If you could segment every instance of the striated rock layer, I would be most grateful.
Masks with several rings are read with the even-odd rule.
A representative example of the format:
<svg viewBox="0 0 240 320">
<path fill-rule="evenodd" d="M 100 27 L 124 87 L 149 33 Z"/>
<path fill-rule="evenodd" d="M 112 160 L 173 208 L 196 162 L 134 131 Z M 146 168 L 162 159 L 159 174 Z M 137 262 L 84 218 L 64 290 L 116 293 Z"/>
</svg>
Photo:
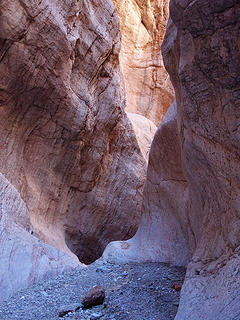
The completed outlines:
<svg viewBox="0 0 240 320">
<path fill-rule="evenodd" d="M 173 23 L 169 24 L 163 52 L 167 69 L 170 74 L 176 93 L 178 112 L 179 128 L 182 151 L 182 164 L 189 188 L 190 202 L 190 220 L 195 242 L 195 250 L 187 271 L 187 276 L 182 293 L 180 307 L 176 319 L 238 319 L 240 315 L 239 299 L 238 294 L 240 287 L 240 275 L 238 266 L 240 261 L 240 156 L 240 128 L 239 124 L 240 114 L 239 102 L 240 84 L 239 72 L 240 50 L 238 42 L 240 31 L 240 1 L 173 1 L 170 6 Z"/>
<path fill-rule="evenodd" d="M 125 253 L 126 259 L 167 261 L 174 263 L 188 264 L 187 273 L 181 294 L 180 306 L 176 318 L 178 320 L 193 320 L 197 319 L 212 320 L 239 319 L 240 315 L 239 299 L 240 281 L 239 265 L 240 261 L 240 130 L 239 122 L 240 116 L 239 100 L 240 84 L 240 49 L 238 44 L 240 20 L 240 5 L 238 0 L 226 1 L 190 1 L 172 0 L 170 4 L 170 19 L 163 47 L 164 60 L 176 92 L 177 112 L 177 124 L 173 114 L 168 114 L 164 123 L 157 132 L 152 145 L 146 187 L 144 192 L 143 219 L 137 235 L 129 241 L 111 244 L 105 252 L 106 259 L 119 259 L 119 253 L 114 253 L 113 249 L 120 248 L 121 255 Z M 175 133 L 178 127 L 178 139 L 172 139 L 172 133 L 168 136 L 164 131 Z M 160 140 L 162 148 L 158 147 Z M 157 162 L 158 156 L 162 162 Z"/>
<path fill-rule="evenodd" d="M 0 3 L 0 135 L 0 171 L 19 192 L 28 209 L 34 235 L 54 246 L 71 254 L 70 248 L 83 262 L 88 263 L 99 257 L 108 242 L 115 239 L 125 239 L 133 235 L 137 228 L 139 221 L 142 192 L 146 170 L 146 154 L 142 154 L 142 148 L 138 143 L 132 123 L 124 112 L 125 100 L 119 64 L 120 33 L 118 21 L 112 1 L 95 0 L 87 1 L 67 0 L 63 1 L 49 0 L 38 1 L 15 0 Z M 150 130 L 142 135 L 148 149 L 154 132 Z"/>
<path fill-rule="evenodd" d="M 167 73 L 164 67 L 161 52 L 160 50 L 165 31 L 169 13 L 169 0 L 113 0 L 117 12 L 120 19 L 121 25 L 122 41 L 120 55 L 120 62 L 123 73 L 126 91 L 127 111 L 140 114 L 146 117 L 152 121 L 158 126 L 173 100 L 174 95 L 172 86 Z"/>
</svg>

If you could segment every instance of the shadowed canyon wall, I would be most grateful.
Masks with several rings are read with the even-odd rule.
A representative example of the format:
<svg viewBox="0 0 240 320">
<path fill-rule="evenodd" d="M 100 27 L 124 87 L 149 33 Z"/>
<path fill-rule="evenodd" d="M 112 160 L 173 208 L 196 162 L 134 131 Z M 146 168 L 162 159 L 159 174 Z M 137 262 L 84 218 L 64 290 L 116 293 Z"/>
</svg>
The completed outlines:
<svg viewBox="0 0 240 320">
<path fill-rule="evenodd" d="M 115 6 L 121 22 L 121 32 L 122 36 L 120 56 L 120 63 L 124 78 L 126 94 L 127 111 L 141 114 L 151 120 L 158 126 L 169 107 L 173 101 L 174 95 L 173 89 L 170 81 L 169 76 L 164 67 L 161 52 L 161 46 L 165 31 L 169 13 L 169 0 L 113 0 Z"/>
<path fill-rule="evenodd" d="M 0 269 L 0 302 L 6 299 L 15 292 L 32 284 L 43 278 L 55 276 L 62 272 L 78 266 L 78 264 L 72 257 L 42 242 L 31 233 L 31 225 L 29 219 L 29 213 L 24 202 L 15 188 L 0 173 L 0 260 L 1 264 Z"/>
<path fill-rule="evenodd" d="M 0 172 L 11 190 L 20 200 L 19 216 L 23 207 L 28 223 L 21 223 L 16 227 L 14 221 L 10 219 L 7 223 L 8 233 L 15 228 L 20 229 L 11 241 L 1 233 L 1 242 L 6 248 L 0 258 L 15 271 L 7 276 L 11 282 L 16 274 L 20 275 L 23 270 L 18 270 L 10 256 L 11 245 L 16 246 L 24 239 L 22 259 L 31 254 L 32 248 L 38 240 L 40 248 L 46 246 L 37 237 L 46 243 L 64 251 L 77 260 L 76 255 L 83 263 L 89 263 L 98 258 L 109 241 L 117 239 L 127 239 L 135 233 L 139 224 L 143 185 L 145 179 L 149 148 L 156 128 L 151 121 L 140 116 L 125 113 L 125 97 L 122 77 L 119 66 L 120 32 L 119 22 L 112 1 L 78 1 L 74 0 L 58 1 L 15 0 L 0 3 L 0 116 L 1 120 L 0 133 Z M 55 254 L 40 250 L 39 256 L 29 260 L 38 269 L 38 259 L 43 259 Z M 7 220 L 12 211 L 6 208 L 0 232 L 5 232 Z M 46 263 L 46 270 L 38 275 L 52 270 L 51 264 Z M 30 284 L 33 278 L 31 273 L 24 278 Z M 13 290 L 24 283 L 13 284 Z M 0 195 L 4 201 L 4 192 Z M 72 266 L 77 266 L 73 259 Z M 65 256 L 56 250 L 57 254 Z"/>
<path fill-rule="evenodd" d="M 163 52 L 166 66 L 175 87 L 178 111 L 179 128 L 182 151 L 182 164 L 185 176 L 188 182 L 190 199 L 190 219 L 195 238 L 196 247 L 187 271 L 187 275 L 182 294 L 179 311 L 176 319 L 238 319 L 240 315 L 239 299 L 238 294 L 240 287 L 240 275 L 238 267 L 240 260 L 240 201 L 240 130 L 239 121 L 240 117 L 239 98 L 240 82 L 239 73 L 240 49 L 238 40 L 240 35 L 240 5 L 239 1 L 173 1 L 170 8 L 173 25 L 170 21 Z"/>
<path fill-rule="evenodd" d="M 110 243 L 104 254 L 106 259 L 122 261 L 162 261 L 187 265 L 187 273 L 181 294 L 180 306 L 176 318 L 178 320 L 194 320 L 198 319 L 211 320 L 239 319 L 240 315 L 239 299 L 240 281 L 239 265 L 240 261 L 240 132 L 239 120 L 240 116 L 239 99 L 240 81 L 239 74 L 240 49 L 238 41 L 240 34 L 240 1 L 190 1 L 171 0 L 170 5 L 170 18 L 163 46 L 163 55 L 166 68 L 170 75 L 176 94 L 176 105 L 172 106 L 157 132 L 151 147 L 148 173 L 144 193 L 142 222 L 136 235 L 130 241 Z"/>
</svg>

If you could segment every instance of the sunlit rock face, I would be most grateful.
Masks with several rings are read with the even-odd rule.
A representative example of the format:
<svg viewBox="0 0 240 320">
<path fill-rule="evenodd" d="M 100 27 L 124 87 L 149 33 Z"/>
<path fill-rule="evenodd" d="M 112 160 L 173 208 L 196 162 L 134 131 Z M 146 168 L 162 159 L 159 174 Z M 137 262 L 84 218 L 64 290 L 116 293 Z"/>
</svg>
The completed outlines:
<svg viewBox="0 0 240 320">
<path fill-rule="evenodd" d="M 132 123 L 124 112 L 125 100 L 122 77 L 119 66 L 120 32 L 119 21 L 111 0 L 85 1 L 67 0 L 63 1 L 49 0 L 38 1 L 14 0 L 10 2 L 1 2 L 0 7 L 0 138 L 0 171 L 19 192 L 28 209 L 34 234 L 44 241 L 70 254 L 75 253 L 81 261 L 88 263 L 97 258 L 110 240 L 127 238 L 133 235 L 139 223 L 142 192 L 146 171 L 146 158 L 138 144 Z M 150 129 L 147 144 L 151 141 L 153 134 Z"/>
<path fill-rule="evenodd" d="M 120 60 L 121 68 L 123 73 L 126 91 L 127 107 L 127 111 L 140 114 L 146 117 L 152 121 L 158 126 L 173 100 L 174 95 L 172 86 L 167 73 L 164 67 L 161 52 L 161 45 L 165 31 L 169 13 L 169 0 L 113 0 L 115 6 L 121 22 L 122 44 L 121 42 Z"/>
<path fill-rule="evenodd" d="M 62 272 L 78 266 L 78 263 L 71 257 L 55 248 L 43 243 L 33 235 L 29 218 L 29 213 L 24 203 L 16 189 L 0 174 L 0 259 L 1 263 L 0 272 L 0 301 L 5 300 L 16 291 L 29 286 L 44 278 L 51 276 L 55 276 Z"/>
</svg>

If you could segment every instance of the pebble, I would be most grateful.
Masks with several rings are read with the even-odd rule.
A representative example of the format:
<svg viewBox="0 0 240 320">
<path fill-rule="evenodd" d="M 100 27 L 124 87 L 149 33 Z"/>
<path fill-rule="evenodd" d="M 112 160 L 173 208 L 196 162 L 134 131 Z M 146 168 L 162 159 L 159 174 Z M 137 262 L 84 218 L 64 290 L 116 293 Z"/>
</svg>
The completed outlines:
<svg viewBox="0 0 240 320">
<path fill-rule="evenodd" d="M 93 313 L 90 318 L 92 320 L 96 320 L 101 318 L 102 316 L 102 314 L 94 313 Z"/>
<path fill-rule="evenodd" d="M 178 282 L 177 283 L 173 283 L 172 285 L 173 286 L 171 287 L 177 291 L 181 291 L 182 285 L 182 283 Z"/>
<path fill-rule="evenodd" d="M 101 266 L 97 268 L 96 271 L 97 272 L 103 272 L 107 271 L 107 268 L 105 266 Z"/>
</svg>

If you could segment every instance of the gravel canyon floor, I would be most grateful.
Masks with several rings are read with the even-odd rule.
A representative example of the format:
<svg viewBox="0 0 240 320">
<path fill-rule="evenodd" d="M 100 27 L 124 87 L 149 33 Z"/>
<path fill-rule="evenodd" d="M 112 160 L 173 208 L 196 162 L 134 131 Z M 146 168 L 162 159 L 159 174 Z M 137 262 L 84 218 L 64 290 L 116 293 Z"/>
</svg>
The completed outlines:
<svg viewBox="0 0 240 320">
<path fill-rule="evenodd" d="M 182 282 L 185 274 L 185 269 L 180 267 L 170 266 L 166 264 L 158 263 L 124 264 L 118 265 L 97 261 L 97 262 L 85 268 L 80 267 L 59 276 L 37 284 L 29 289 L 20 291 L 7 301 L 0 306 L 0 319 L 4 320 L 19 319 L 17 320 L 64 319 L 82 319 L 91 320 L 95 319 L 110 320 L 167 320 L 174 319 L 177 311 L 179 299 L 179 292 L 171 287 L 176 283 Z M 89 309 L 83 309 L 81 303 L 82 300 L 87 291 L 95 285 L 102 285 L 105 289 L 106 297 L 103 305 L 93 307 Z M 61 317 L 61 312 L 79 309 L 74 312 L 70 312 Z"/>
</svg>

